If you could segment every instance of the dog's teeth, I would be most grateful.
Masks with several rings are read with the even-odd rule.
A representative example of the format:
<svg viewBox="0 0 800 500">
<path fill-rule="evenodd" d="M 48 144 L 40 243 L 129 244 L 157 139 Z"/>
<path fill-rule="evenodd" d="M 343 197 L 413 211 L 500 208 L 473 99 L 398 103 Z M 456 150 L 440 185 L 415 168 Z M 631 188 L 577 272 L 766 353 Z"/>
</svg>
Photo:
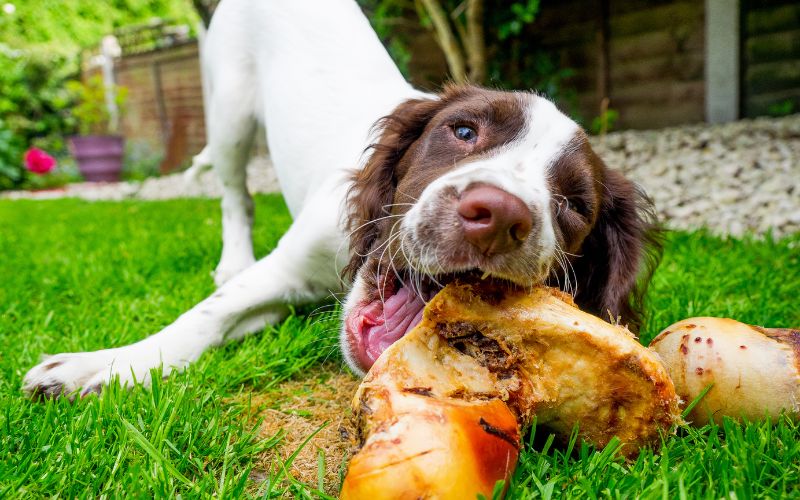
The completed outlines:
<svg viewBox="0 0 800 500">
<path fill-rule="evenodd" d="M 485 271 L 481 277 L 481 280 L 484 280 L 491 275 L 490 274 L 488 271 Z"/>
</svg>

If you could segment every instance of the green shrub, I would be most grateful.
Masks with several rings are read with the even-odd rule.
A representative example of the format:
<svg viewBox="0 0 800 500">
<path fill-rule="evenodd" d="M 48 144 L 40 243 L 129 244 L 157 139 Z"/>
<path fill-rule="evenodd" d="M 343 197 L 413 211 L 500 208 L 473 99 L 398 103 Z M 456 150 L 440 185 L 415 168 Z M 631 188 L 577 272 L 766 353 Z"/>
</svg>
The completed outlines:
<svg viewBox="0 0 800 500">
<path fill-rule="evenodd" d="M 484 0 L 482 23 L 485 41 L 485 78 L 472 82 L 505 89 L 533 89 L 553 99 L 575 118 L 580 120 L 577 111 L 577 93 L 570 79 L 575 75 L 575 70 L 564 66 L 556 55 L 542 50 L 534 32 L 535 22 L 540 10 L 540 0 Z M 415 24 L 433 30 L 431 18 L 419 2 L 409 2 L 405 0 L 358 0 L 359 4 L 366 13 L 374 29 L 405 76 L 409 78 L 408 68 L 411 55 L 408 48 L 411 36 L 418 31 L 408 27 Z M 461 45 L 463 45 L 464 23 L 457 20 L 464 16 L 466 2 L 459 0 L 439 0 L 437 2 L 448 15 Z"/>
<path fill-rule="evenodd" d="M 107 107 L 105 97 L 106 88 L 102 76 L 98 74 L 83 81 L 74 80 L 67 82 L 67 88 L 74 98 L 74 103 L 70 113 L 77 123 L 81 135 L 103 135 L 116 133 L 116 124 L 112 123 L 111 116 Z M 115 102 L 121 116 L 124 110 L 124 106 L 127 99 L 127 87 L 114 86 Z"/>
<path fill-rule="evenodd" d="M 22 164 L 23 152 L 23 148 L 13 131 L 9 129 L 4 120 L 0 119 L 0 190 L 9 189 L 13 188 L 18 185 L 24 180 L 25 172 Z"/>
<path fill-rule="evenodd" d="M 595 135 L 604 135 L 614 130 L 619 117 L 619 112 L 613 108 L 609 108 L 593 119 L 590 129 L 591 133 Z"/>
<path fill-rule="evenodd" d="M 767 113 L 768 116 L 778 117 L 787 116 L 796 112 L 797 110 L 797 104 L 794 100 L 790 99 L 786 99 L 781 101 L 773 103 L 768 106 Z"/>
<path fill-rule="evenodd" d="M 50 53 L 76 54 L 83 48 L 97 45 L 102 37 L 117 28 L 145 23 L 154 18 L 169 19 L 172 23 L 193 26 L 197 23 L 198 17 L 189 0 L 115 0 L 109 1 L 87 0 L 11 0 L 17 8 L 12 15 L 0 15 L 0 39 L 12 47 L 45 47 Z"/>
<path fill-rule="evenodd" d="M 38 147 L 60 159 L 67 156 L 66 137 L 76 132 L 75 121 L 68 112 L 73 100 L 66 88 L 66 82 L 77 74 L 78 65 L 75 60 L 46 51 L 26 50 L 13 50 L 0 43 L 0 189 L 5 189 L 25 187 L 35 177 L 24 169 L 23 154 L 30 147 Z"/>
<path fill-rule="evenodd" d="M 145 141 L 139 140 L 126 140 L 124 165 L 123 168 L 123 179 L 130 181 L 140 181 L 152 177 L 157 177 L 160 173 L 159 167 L 163 159 L 163 152 L 155 149 Z"/>
<path fill-rule="evenodd" d="M 12 50 L 4 46 L 0 46 L 0 116 L 14 133 L 22 136 L 23 142 L 29 144 L 35 141 L 37 146 L 52 152 L 61 152 L 65 146 L 63 138 L 75 132 L 75 122 L 68 111 L 72 104 L 72 98 L 65 85 L 68 80 L 74 78 L 78 73 L 77 61 L 63 56 L 42 51 L 28 51 Z"/>
</svg>

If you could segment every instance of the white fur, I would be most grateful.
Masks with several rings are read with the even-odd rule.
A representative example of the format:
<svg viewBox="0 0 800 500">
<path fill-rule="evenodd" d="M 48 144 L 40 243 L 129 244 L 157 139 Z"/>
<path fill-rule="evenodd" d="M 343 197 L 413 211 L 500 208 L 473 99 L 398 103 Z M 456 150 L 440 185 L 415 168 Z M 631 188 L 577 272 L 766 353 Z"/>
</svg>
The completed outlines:
<svg viewBox="0 0 800 500">
<path fill-rule="evenodd" d="M 364 304 L 367 300 L 368 292 L 363 273 L 358 273 L 355 278 L 351 289 L 347 296 L 343 306 L 343 317 L 346 317 L 354 308 Z M 349 345 L 348 334 L 343 324 L 340 330 L 340 345 L 342 354 L 351 370 L 359 376 L 365 375 Z"/>
<path fill-rule="evenodd" d="M 212 162 L 223 184 L 223 252 L 215 275 L 220 288 L 160 332 L 132 345 L 93 352 L 60 354 L 48 358 L 25 374 L 24 390 L 70 393 L 82 387 L 84 392 L 94 391 L 117 375 L 124 384 L 135 379 L 148 384 L 149 370 L 162 365 L 165 374 L 188 365 L 208 348 L 258 330 L 285 317 L 287 304 L 315 301 L 343 288 L 337 274 L 347 257 L 345 236 L 341 224 L 347 172 L 358 165 L 371 125 L 405 99 L 422 96 L 405 81 L 353 0 L 225 0 L 218 8 L 205 41 L 202 67 L 211 91 L 209 115 L 209 146 L 197 157 L 197 170 Z M 258 121 L 266 126 L 268 144 L 286 202 L 295 221 L 273 252 L 254 264 L 251 236 L 252 202 L 245 185 L 245 166 Z"/>
<path fill-rule="evenodd" d="M 579 129 L 578 125 L 558 110 L 555 105 L 545 98 L 531 94 L 519 94 L 521 98 L 526 100 L 526 127 L 517 139 L 485 156 L 473 161 L 469 160 L 463 165 L 431 182 L 423 191 L 419 199 L 407 213 L 400 225 L 411 241 L 420 241 L 416 230 L 439 209 L 438 200 L 450 188 L 461 194 L 471 185 L 478 183 L 489 184 L 500 188 L 520 198 L 541 217 L 541 229 L 537 236 L 539 266 L 544 274 L 546 265 L 552 261 L 556 248 L 556 238 L 549 206 L 551 199 L 548 183 L 548 168 L 563 152 L 566 145 L 572 140 Z M 435 272 L 438 262 L 423 253 L 415 264 L 421 269 Z M 502 276 L 507 279 L 515 280 L 519 277 Z M 534 276 L 539 280 L 547 276 Z"/>
<path fill-rule="evenodd" d="M 405 99 L 427 96 L 406 83 L 353 0 L 224 0 L 218 8 L 204 43 L 203 71 L 210 91 L 208 115 L 209 144 L 197 157 L 189 179 L 211 163 L 223 184 L 223 250 L 215 276 L 219 289 L 161 331 L 134 344 L 102 351 L 60 354 L 45 359 L 26 374 L 23 386 L 26 391 L 64 394 L 95 391 L 117 376 L 126 385 L 135 380 L 148 384 L 151 369 L 162 366 L 164 374 L 185 368 L 208 348 L 240 337 L 284 318 L 288 304 L 316 301 L 343 288 L 338 274 L 348 257 L 343 222 L 348 173 L 358 165 L 372 125 Z M 541 206 L 547 229 L 541 236 L 544 247 L 551 248 L 555 240 L 549 220 L 546 169 L 578 128 L 544 98 L 522 94 L 528 100 L 528 126 L 520 139 L 431 183 L 404 222 L 412 229 L 430 202 L 447 185 L 461 189 L 474 182 L 489 182 L 514 194 L 533 206 Z M 280 184 L 294 222 L 272 253 L 255 263 L 251 237 L 253 206 L 245 181 L 245 167 L 258 122 L 266 126 L 268 144 Z M 362 280 L 357 280 L 345 307 L 347 311 L 366 296 Z M 344 350 L 349 363 L 358 370 L 348 350 Z"/>
<path fill-rule="evenodd" d="M 442 271 L 436 251 L 426 251 L 436 246 L 435 242 L 425 242 L 418 232 L 426 221 L 434 219 L 441 206 L 439 202 L 444 195 L 454 189 L 459 196 L 473 184 L 484 183 L 498 187 L 516 196 L 539 215 L 541 226 L 535 240 L 538 275 L 519 274 L 506 276 L 498 270 L 491 270 L 492 275 L 514 281 L 522 279 L 540 281 L 547 277 L 550 265 L 555 257 L 557 245 L 550 209 L 551 196 L 548 181 L 549 168 L 559 157 L 579 130 L 578 125 L 558 110 L 554 104 L 539 95 L 519 93 L 519 98 L 525 100 L 525 127 L 517 139 L 474 160 L 468 159 L 449 172 L 427 185 L 418 199 L 402 219 L 400 232 L 406 235 L 401 240 L 404 247 L 403 256 L 414 264 L 415 269 L 432 274 Z M 363 271 L 358 273 L 343 308 L 345 318 L 355 309 L 365 304 L 368 292 Z M 343 329 L 341 333 L 342 352 L 351 368 L 358 374 L 364 373 L 349 348 L 348 333 Z M 451 268 L 446 271 L 465 270 Z"/>
</svg>

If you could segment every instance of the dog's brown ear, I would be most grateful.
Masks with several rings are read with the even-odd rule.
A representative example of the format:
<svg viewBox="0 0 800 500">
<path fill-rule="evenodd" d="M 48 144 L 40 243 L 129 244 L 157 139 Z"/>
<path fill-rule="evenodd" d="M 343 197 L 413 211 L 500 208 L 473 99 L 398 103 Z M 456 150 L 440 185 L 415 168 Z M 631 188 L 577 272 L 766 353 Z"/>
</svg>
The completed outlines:
<svg viewBox="0 0 800 500">
<path fill-rule="evenodd" d="M 643 191 L 617 171 L 604 169 L 602 205 L 594 228 L 585 240 L 573 265 L 578 283 L 576 301 L 581 307 L 605 319 L 619 320 L 633 331 L 638 331 L 642 320 L 643 297 L 653 272 L 660 258 L 662 249 L 661 232 L 657 224 L 653 204 Z"/>
<path fill-rule="evenodd" d="M 353 174 L 352 182 L 347 199 L 348 216 L 347 228 L 350 233 L 351 260 L 342 273 L 346 276 L 352 276 L 363 263 L 379 234 L 382 227 L 381 220 L 390 213 L 398 181 L 396 167 L 411 146 L 422 134 L 429 121 L 442 106 L 442 101 L 431 99 L 412 99 L 401 104 L 389 115 L 384 117 L 376 123 L 373 131 L 379 135 L 378 141 L 367 148 L 369 156 L 363 168 Z"/>
</svg>

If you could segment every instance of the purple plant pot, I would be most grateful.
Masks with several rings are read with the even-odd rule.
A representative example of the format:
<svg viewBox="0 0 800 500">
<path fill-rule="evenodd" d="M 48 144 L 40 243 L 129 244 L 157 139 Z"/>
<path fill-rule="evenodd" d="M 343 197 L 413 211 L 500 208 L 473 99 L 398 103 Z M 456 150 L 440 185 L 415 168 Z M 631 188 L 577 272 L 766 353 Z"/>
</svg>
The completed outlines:
<svg viewBox="0 0 800 500">
<path fill-rule="evenodd" d="M 119 181 L 122 170 L 124 149 L 124 137 L 114 135 L 90 135 L 88 136 L 74 136 L 70 138 L 70 144 L 73 155 L 78 163 L 78 167 L 85 180 L 91 182 L 114 182 Z"/>
</svg>

